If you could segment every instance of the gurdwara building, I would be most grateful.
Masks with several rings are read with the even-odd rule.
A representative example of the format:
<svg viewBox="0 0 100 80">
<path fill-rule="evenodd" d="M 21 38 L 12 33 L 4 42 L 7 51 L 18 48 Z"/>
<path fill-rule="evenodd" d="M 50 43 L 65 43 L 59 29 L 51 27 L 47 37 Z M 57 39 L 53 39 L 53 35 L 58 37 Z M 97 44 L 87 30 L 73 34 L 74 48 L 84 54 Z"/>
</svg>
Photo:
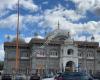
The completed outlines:
<svg viewBox="0 0 100 80">
<path fill-rule="evenodd" d="M 21 38 L 19 38 L 19 54 L 20 52 L 19 59 L 19 72 L 25 74 L 29 74 L 36 73 L 36 72 L 42 75 L 46 74 L 46 72 L 54 74 L 58 72 L 62 72 L 66 70 L 67 68 L 71 67 L 71 70 L 74 71 L 82 71 L 94 73 L 95 72 L 100 71 L 100 51 L 99 42 L 95 42 L 95 39 L 92 35 L 91 40 L 92 41 L 76 41 L 71 38 L 70 33 L 70 32 L 66 30 L 62 30 L 58 29 L 49 33 L 46 37 L 47 38 L 41 39 L 37 37 L 39 36 L 35 36 L 35 37 L 31 39 L 29 43 L 27 43 Z M 9 74 L 9 73 L 11 74 L 15 73 L 16 55 L 16 39 L 11 40 L 13 41 L 8 42 L 4 42 L 4 49 L 5 53 L 4 64 L 4 73 Z"/>
</svg>

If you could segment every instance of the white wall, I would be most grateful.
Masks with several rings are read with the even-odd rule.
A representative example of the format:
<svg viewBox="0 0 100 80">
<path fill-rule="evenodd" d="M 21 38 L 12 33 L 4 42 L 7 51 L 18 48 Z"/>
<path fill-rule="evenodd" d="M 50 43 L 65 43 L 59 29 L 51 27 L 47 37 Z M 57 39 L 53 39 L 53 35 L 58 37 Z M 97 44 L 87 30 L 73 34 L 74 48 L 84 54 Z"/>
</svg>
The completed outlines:
<svg viewBox="0 0 100 80">
<path fill-rule="evenodd" d="M 70 61 L 74 62 L 75 66 L 78 67 L 78 51 L 77 47 L 73 44 L 68 44 L 70 45 L 62 45 L 61 48 L 60 63 L 60 69 L 62 69 L 62 63 L 63 65 L 63 69 L 65 70 L 66 63 Z M 68 49 L 73 49 L 74 51 L 72 55 L 68 55 L 68 51 L 67 53 Z M 78 70 L 78 68 L 75 69 Z M 63 53 L 62 51 L 63 49 Z"/>
</svg>

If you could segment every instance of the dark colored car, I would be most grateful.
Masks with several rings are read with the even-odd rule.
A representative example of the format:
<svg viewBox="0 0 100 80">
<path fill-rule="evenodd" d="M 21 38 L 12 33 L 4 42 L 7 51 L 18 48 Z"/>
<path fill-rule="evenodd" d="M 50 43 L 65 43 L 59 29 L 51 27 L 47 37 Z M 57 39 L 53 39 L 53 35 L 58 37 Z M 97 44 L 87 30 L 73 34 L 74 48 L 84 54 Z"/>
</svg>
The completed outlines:
<svg viewBox="0 0 100 80">
<path fill-rule="evenodd" d="M 5 74 L 3 76 L 2 74 L 1 80 L 12 80 L 12 79 L 11 75 Z"/>
<path fill-rule="evenodd" d="M 40 77 L 36 74 L 32 74 L 32 77 L 31 75 L 30 80 L 40 80 Z"/>
<path fill-rule="evenodd" d="M 94 74 L 93 77 L 95 79 L 96 79 L 100 80 L 100 72 L 98 72 Z"/>
<path fill-rule="evenodd" d="M 51 78 L 55 76 L 52 74 L 48 74 L 46 75 L 45 75 L 41 78 Z"/>
<path fill-rule="evenodd" d="M 93 80 L 92 77 L 90 77 L 84 73 L 78 72 L 65 72 L 61 74 L 59 74 L 58 78 L 56 75 L 55 80 Z"/>
</svg>

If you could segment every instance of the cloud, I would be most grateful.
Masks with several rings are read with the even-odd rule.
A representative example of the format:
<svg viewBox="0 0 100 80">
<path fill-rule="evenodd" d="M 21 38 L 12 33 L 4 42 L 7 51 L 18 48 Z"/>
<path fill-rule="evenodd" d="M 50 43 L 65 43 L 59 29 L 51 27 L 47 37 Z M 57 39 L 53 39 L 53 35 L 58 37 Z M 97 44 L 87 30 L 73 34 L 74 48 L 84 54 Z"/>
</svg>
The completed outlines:
<svg viewBox="0 0 100 80">
<path fill-rule="evenodd" d="M 0 61 L 3 61 L 4 59 L 4 50 L 0 50 Z"/>
<path fill-rule="evenodd" d="M 100 14 L 100 0 L 70 0 L 73 1 L 76 5 L 77 10 L 80 14 L 81 13 L 85 14 L 87 12 L 85 11 L 89 11 L 88 10 L 93 12 L 97 15 L 100 15 L 99 12 Z"/>
<path fill-rule="evenodd" d="M 44 5 L 48 4 L 48 1 L 46 1 L 41 4 L 45 4 Z"/>
<path fill-rule="evenodd" d="M 30 43 L 28 42 L 33 38 L 31 37 L 26 37 L 25 40 L 26 43 Z"/>
<path fill-rule="evenodd" d="M 32 0 L 21 0 L 20 3 L 21 6 L 25 9 L 31 10 L 29 11 L 32 12 L 39 10 L 37 9 L 39 9 L 37 5 L 34 4 Z"/>
<path fill-rule="evenodd" d="M 25 30 L 31 26 L 27 26 L 27 24 L 31 24 L 32 26 L 33 23 L 37 23 L 44 17 L 42 16 L 37 16 L 39 15 L 35 16 L 29 15 L 24 16 L 20 15 L 19 18 L 19 26 L 20 30 L 24 28 Z M 16 29 L 17 23 L 17 18 L 18 18 L 17 14 L 12 14 L 14 15 L 11 15 L 8 17 L 4 19 L 0 20 L 0 28 L 5 28 Z M 8 25 L 9 25 L 9 26 L 8 27 Z"/>
<path fill-rule="evenodd" d="M 0 61 L 3 61 L 4 59 L 4 51 L 3 44 L 0 44 Z"/>
<path fill-rule="evenodd" d="M 100 34 L 94 34 L 95 40 L 100 43 Z"/>
<path fill-rule="evenodd" d="M 23 22 L 26 23 L 39 23 L 39 20 L 40 22 L 42 18 L 43 20 L 43 16 L 41 15 L 31 16 L 33 15 L 28 15 L 23 17 Z"/>
<path fill-rule="evenodd" d="M 19 20 L 20 29 L 24 28 L 24 30 L 29 28 L 31 26 L 27 26 L 27 24 L 31 24 L 32 25 L 34 23 L 38 23 L 39 19 L 40 21 L 42 16 L 41 17 L 37 15 L 38 16 L 34 16 L 27 14 L 29 15 L 20 15 L 20 22 Z M 3 3 L 0 3 L 0 17 L 5 15 L 9 13 L 8 9 L 9 10 L 16 10 L 17 6 L 17 2 L 18 0 L 6 0 L 1 1 L 1 0 L 0 1 Z M 17 25 L 17 14 L 12 14 L 7 17 L 3 19 L 0 19 L 0 28 L 6 28 L 15 29 Z M 33 0 L 20 0 L 18 1 L 20 1 L 20 7 L 25 9 L 31 12 L 37 11 L 39 8 L 36 4 L 34 4 Z M 10 35 L 11 38 L 15 36 L 12 36 Z"/>
<path fill-rule="evenodd" d="M 95 5 L 93 7 L 93 11 L 96 15 L 100 16 L 100 0 L 95 0 Z"/>
<path fill-rule="evenodd" d="M 71 1 L 75 2 L 76 6 L 79 11 L 83 13 L 88 10 L 92 7 L 94 6 L 95 2 L 94 0 L 73 0 Z"/>
<path fill-rule="evenodd" d="M 97 16 L 100 16 L 100 6 L 96 6 L 93 11 Z"/>
<path fill-rule="evenodd" d="M 49 9 L 44 11 L 43 14 L 39 15 L 34 15 L 36 16 L 30 15 L 28 15 L 24 16 L 20 15 L 20 27 L 25 29 L 26 27 L 27 29 L 31 26 L 27 26 L 27 24 L 31 24 L 32 25 L 34 23 L 38 24 L 38 26 L 40 26 L 44 28 L 45 27 L 51 27 L 52 29 L 56 29 L 57 27 L 57 23 L 59 19 L 60 24 L 60 28 L 63 29 L 68 30 L 66 29 L 70 30 L 72 35 L 77 35 L 78 33 L 79 32 L 84 31 L 82 30 L 87 31 L 92 34 L 96 33 L 94 34 L 97 34 L 99 32 L 100 28 L 99 29 L 100 21 L 96 22 L 97 21 L 89 21 L 86 23 L 73 23 L 73 21 L 78 21 L 80 19 L 86 17 L 83 15 L 78 13 L 74 10 L 68 10 L 63 7 L 60 5 L 59 6 L 54 8 L 55 9 Z M 10 27 L 11 29 L 15 27 L 14 26 L 16 27 L 15 23 L 16 24 L 17 22 L 17 16 L 18 15 L 14 14 L 10 16 L 5 19 L 1 20 L 0 23 L 1 26 L 0 27 Z"/>
<path fill-rule="evenodd" d="M 61 6 L 57 7 L 54 7 L 56 8 L 48 10 L 45 11 L 43 16 L 43 20 L 39 23 L 41 27 L 50 27 L 54 30 L 55 29 L 57 29 L 57 23 L 59 19 L 60 25 L 60 29 L 69 30 L 71 31 L 71 35 L 75 37 L 76 36 L 78 36 L 74 39 L 79 40 L 77 39 L 81 40 L 85 40 L 85 36 L 88 34 L 81 35 L 83 36 L 79 36 L 77 35 L 81 32 L 86 32 L 92 35 L 92 34 L 97 35 L 100 31 L 99 32 L 100 29 L 99 24 L 100 26 L 100 21 L 89 21 L 85 23 L 73 23 L 73 21 L 76 21 L 80 19 L 80 18 L 84 18 L 85 16 L 81 14 L 79 14 L 73 10 L 69 10 L 65 9 Z"/>
<path fill-rule="evenodd" d="M 55 7 L 55 8 L 50 10 L 46 10 L 44 13 L 44 17 L 45 15 L 48 19 L 49 16 L 52 16 L 56 18 L 57 15 L 58 19 L 57 17 L 58 21 L 60 17 L 64 17 L 66 19 L 70 21 L 77 21 L 82 18 L 85 18 L 85 16 L 77 13 L 75 10 L 69 10 L 59 4 L 59 6 Z M 59 17 L 58 18 L 58 16 L 59 16 Z"/>
<path fill-rule="evenodd" d="M 91 34 L 94 33 L 98 33 L 100 29 L 99 24 L 100 26 L 100 21 L 96 22 L 97 21 L 90 21 L 86 23 L 82 23 L 84 24 L 80 23 L 79 24 L 77 23 L 73 23 L 69 21 L 67 21 L 64 17 L 60 17 L 56 15 L 55 14 L 55 18 L 54 16 L 50 16 L 46 18 L 42 24 L 43 26 L 47 26 L 48 28 L 48 26 L 52 28 L 53 29 L 57 29 L 57 21 L 60 20 L 60 28 L 63 29 L 68 30 L 66 29 L 70 30 L 73 35 L 80 31 L 80 32 L 84 30 L 85 31 L 87 31 L 91 33 Z M 59 18 L 59 19 L 58 20 L 58 18 Z"/>
<path fill-rule="evenodd" d="M 75 35 L 74 38 L 76 41 L 85 41 L 86 40 L 86 36 L 80 36 L 80 37 L 77 35 Z"/>
<path fill-rule="evenodd" d="M 90 33 L 94 32 L 92 33 L 96 32 L 99 32 L 99 29 L 100 21 L 96 22 L 98 21 L 89 21 L 85 23 L 73 23 L 73 21 L 76 21 L 80 19 L 85 17 L 86 16 L 77 13 L 76 11 L 72 10 L 68 10 L 63 7 L 60 5 L 58 6 L 60 7 L 56 7 L 53 9 L 47 10 L 44 12 L 43 19 L 39 24 L 44 27 L 44 26 L 47 27 L 51 27 L 53 29 L 57 29 L 57 23 L 59 19 L 60 24 L 60 28 L 63 29 L 68 29 L 73 33 L 71 34 L 76 34 L 77 32 L 85 30 L 84 31 L 92 32 Z"/>
<path fill-rule="evenodd" d="M 0 20 L 0 28 L 4 28 L 8 27 L 12 29 L 14 29 L 17 25 L 17 16 L 18 15 L 14 14 L 12 15 L 11 15 L 8 17 L 4 19 Z M 18 23 L 22 26 L 23 25 L 22 22 L 23 16 L 20 16 L 20 21 L 19 22 L 21 23 Z"/>
<path fill-rule="evenodd" d="M 17 2 L 18 0 L 0 0 L 1 4 L 0 2 L 0 16 L 2 16 L 8 12 L 10 10 L 17 10 Z M 19 0 L 20 3 L 20 7 L 27 10 L 31 12 L 34 12 L 38 10 L 39 9 L 37 5 L 34 4 L 32 0 Z"/>
<path fill-rule="evenodd" d="M 70 30 L 72 35 L 77 35 L 79 31 L 80 32 L 84 30 L 87 31 L 92 34 L 92 33 L 97 34 L 99 32 L 100 28 L 99 29 L 100 21 L 96 22 L 97 21 L 89 21 L 86 23 L 73 23 L 73 21 L 77 21 L 81 19 L 81 18 L 85 18 L 85 15 L 82 14 L 77 12 L 78 11 L 73 10 L 69 10 L 65 8 L 59 4 L 59 6 L 58 6 L 53 9 L 48 9 L 43 12 L 43 14 L 39 15 L 25 15 L 27 16 L 23 15 L 25 16 L 20 15 L 20 27 L 25 29 L 25 28 L 29 29 L 27 28 L 31 27 L 26 25 L 29 24 L 33 25 L 33 23 L 35 23 L 44 28 L 45 27 L 51 27 L 52 29 L 56 29 L 57 27 L 57 23 L 59 19 L 60 24 L 60 28 L 63 29 L 67 30 L 68 29 Z M 11 29 L 15 27 L 14 26 L 16 27 L 17 20 L 17 16 L 18 15 L 15 14 L 11 15 L 8 17 L 2 20 L 0 20 L 0 27 L 10 27 Z M 87 3 L 86 3 L 86 0 L 71 0 L 74 1 L 77 5 L 78 3 L 77 8 L 80 9 L 80 8 L 84 9 L 81 11 L 85 11 L 89 9 L 90 9 L 90 7 L 94 6 L 94 3 L 96 3 L 92 0 L 94 2 L 91 2 L 91 0 L 88 0 Z M 23 3 L 22 4 L 27 1 L 30 3 L 32 3 L 31 5 L 33 4 L 32 1 L 33 0 L 24 0 L 19 2 Z M 12 4 L 16 3 L 14 2 L 16 1 L 12 2 Z M 86 4 L 86 6 L 82 6 L 84 5 L 83 4 L 85 5 L 85 2 Z M 79 4 L 81 6 L 78 8 Z M 100 3 L 96 4 L 97 5 Z M 91 4 L 90 6 L 88 5 Z M 26 6 L 25 8 L 27 8 Z"/>
</svg>

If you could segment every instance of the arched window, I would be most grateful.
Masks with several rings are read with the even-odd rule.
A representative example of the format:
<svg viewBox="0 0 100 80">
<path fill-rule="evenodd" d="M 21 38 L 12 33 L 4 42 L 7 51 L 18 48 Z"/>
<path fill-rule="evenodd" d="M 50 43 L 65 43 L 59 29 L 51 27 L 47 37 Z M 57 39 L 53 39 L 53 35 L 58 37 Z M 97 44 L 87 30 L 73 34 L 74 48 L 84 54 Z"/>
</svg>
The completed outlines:
<svg viewBox="0 0 100 80">
<path fill-rule="evenodd" d="M 73 49 L 68 49 L 67 54 L 69 55 L 73 55 L 74 51 Z"/>
<path fill-rule="evenodd" d="M 66 67 L 73 67 L 74 66 L 74 62 L 72 61 L 70 61 L 66 63 Z"/>
<path fill-rule="evenodd" d="M 76 70 L 75 63 L 72 61 L 68 61 L 66 64 L 65 71 L 69 71 L 74 72 Z"/>
</svg>

